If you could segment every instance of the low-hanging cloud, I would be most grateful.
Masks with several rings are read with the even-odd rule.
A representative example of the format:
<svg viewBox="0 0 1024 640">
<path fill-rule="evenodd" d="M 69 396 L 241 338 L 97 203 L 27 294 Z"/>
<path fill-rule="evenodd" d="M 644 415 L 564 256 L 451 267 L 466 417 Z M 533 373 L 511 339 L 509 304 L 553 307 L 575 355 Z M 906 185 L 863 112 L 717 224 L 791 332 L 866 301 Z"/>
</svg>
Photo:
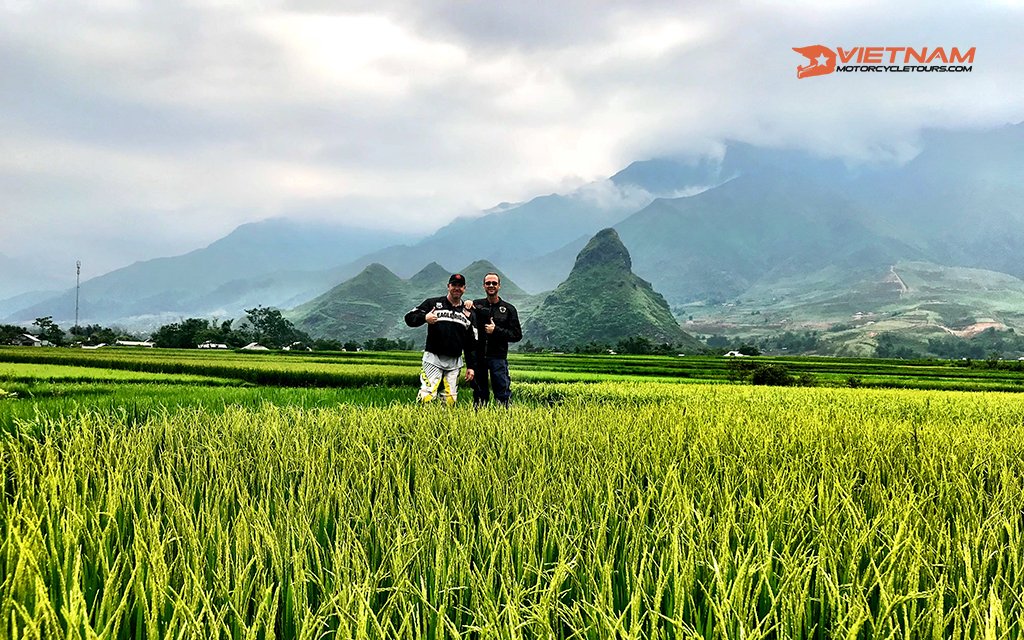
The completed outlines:
<svg viewBox="0 0 1024 640">
<path fill-rule="evenodd" d="M 538 2 L 507 3 L 421 2 L 282 2 L 140 3 L 128 1 L 75 4 L 8 0 L 0 5 L 0 52 L 6 64 L 0 79 L 0 180 L 5 196 L 0 254 L 40 252 L 39 228 L 46 228 L 46 246 L 108 268 L 202 246 L 242 223 L 277 215 L 314 216 L 351 224 L 428 231 L 469 212 L 607 177 L 632 161 L 663 155 L 695 156 L 720 151 L 723 139 L 802 149 L 861 162 L 912 157 L 919 132 L 928 127 L 986 127 L 1022 120 L 1019 23 L 1023 10 L 1010 4 L 957 2 L 939 9 L 928 3 L 802 3 Z M 870 74 L 797 80 L 794 47 L 818 43 L 833 46 L 976 46 L 978 58 L 970 75 Z M 600 203 L 631 197 L 598 182 L 589 190 Z M 109 242 L 110 233 L 121 233 L 129 242 Z"/>
</svg>

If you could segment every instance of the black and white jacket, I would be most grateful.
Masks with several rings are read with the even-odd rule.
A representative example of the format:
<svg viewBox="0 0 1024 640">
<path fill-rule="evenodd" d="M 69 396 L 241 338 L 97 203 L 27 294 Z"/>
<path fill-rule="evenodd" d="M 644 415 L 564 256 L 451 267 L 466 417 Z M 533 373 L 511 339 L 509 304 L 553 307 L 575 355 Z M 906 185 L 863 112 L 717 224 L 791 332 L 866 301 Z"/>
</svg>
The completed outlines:
<svg viewBox="0 0 1024 640">
<path fill-rule="evenodd" d="M 425 315 L 433 309 L 438 318 L 437 322 L 428 326 L 425 351 L 443 356 L 457 357 L 465 352 L 467 368 L 473 368 L 474 358 L 475 338 L 474 320 L 472 314 L 467 315 L 461 302 L 458 306 L 453 306 L 447 296 L 429 298 L 405 314 L 405 323 L 411 327 L 419 327 L 426 323 Z"/>
</svg>

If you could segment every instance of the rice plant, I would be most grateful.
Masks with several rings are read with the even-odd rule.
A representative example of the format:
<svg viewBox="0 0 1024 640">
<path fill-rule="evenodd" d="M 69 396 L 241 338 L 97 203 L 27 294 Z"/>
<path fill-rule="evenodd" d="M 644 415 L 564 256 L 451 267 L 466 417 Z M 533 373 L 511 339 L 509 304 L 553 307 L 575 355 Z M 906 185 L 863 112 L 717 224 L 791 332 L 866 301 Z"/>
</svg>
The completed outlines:
<svg viewBox="0 0 1024 640">
<path fill-rule="evenodd" d="M 129 413 L 115 408 L 22 418 L 0 441 L 5 499 L 0 505 L 0 617 L 3 637 L 444 638 L 644 638 L 1021 637 L 1024 626 L 1024 409 L 1013 395 L 830 389 L 769 389 L 733 386 L 598 383 L 587 385 L 522 385 L 523 402 L 509 410 L 412 406 L 286 406 L 270 403 Z"/>
</svg>

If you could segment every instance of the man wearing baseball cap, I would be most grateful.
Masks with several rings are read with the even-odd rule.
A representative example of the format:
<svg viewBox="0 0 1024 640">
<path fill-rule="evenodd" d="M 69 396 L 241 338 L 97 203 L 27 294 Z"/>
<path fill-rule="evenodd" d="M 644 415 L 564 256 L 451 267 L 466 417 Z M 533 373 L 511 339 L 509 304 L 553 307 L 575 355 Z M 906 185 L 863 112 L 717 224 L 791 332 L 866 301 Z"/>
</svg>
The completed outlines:
<svg viewBox="0 0 1024 640">
<path fill-rule="evenodd" d="M 421 382 L 418 398 L 419 402 L 430 402 L 440 397 L 449 405 L 456 403 L 458 374 L 463 365 L 463 354 L 465 355 L 466 381 L 471 382 L 474 377 L 474 351 L 476 343 L 476 334 L 472 313 L 461 300 L 466 288 L 466 278 L 457 272 L 448 279 L 448 295 L 425 300 L 406 314 L 405 321 L 408 326 L 417 327 L 427 324 L 427 337 L 422 361 Z"/>
</svg>

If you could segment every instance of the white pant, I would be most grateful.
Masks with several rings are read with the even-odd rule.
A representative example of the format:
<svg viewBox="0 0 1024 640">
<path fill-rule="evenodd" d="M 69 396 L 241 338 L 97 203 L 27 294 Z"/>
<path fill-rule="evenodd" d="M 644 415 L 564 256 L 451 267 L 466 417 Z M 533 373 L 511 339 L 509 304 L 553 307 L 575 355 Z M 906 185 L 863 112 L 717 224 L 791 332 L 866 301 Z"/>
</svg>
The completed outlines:
<svg viewBox="0 0 1024 640">
<path fill-rule="evenodd" d="M 429 361 L 425 356 L 421 373 L 421 386 L 418 394 L 417 401 L 425 403 L 441 398 L 449 405 L 453 405 L 457 399 L 457 385 L 459 372 L 461 368 L 461 361 L 458 368 L 443 368 Z"/>
</svg>

